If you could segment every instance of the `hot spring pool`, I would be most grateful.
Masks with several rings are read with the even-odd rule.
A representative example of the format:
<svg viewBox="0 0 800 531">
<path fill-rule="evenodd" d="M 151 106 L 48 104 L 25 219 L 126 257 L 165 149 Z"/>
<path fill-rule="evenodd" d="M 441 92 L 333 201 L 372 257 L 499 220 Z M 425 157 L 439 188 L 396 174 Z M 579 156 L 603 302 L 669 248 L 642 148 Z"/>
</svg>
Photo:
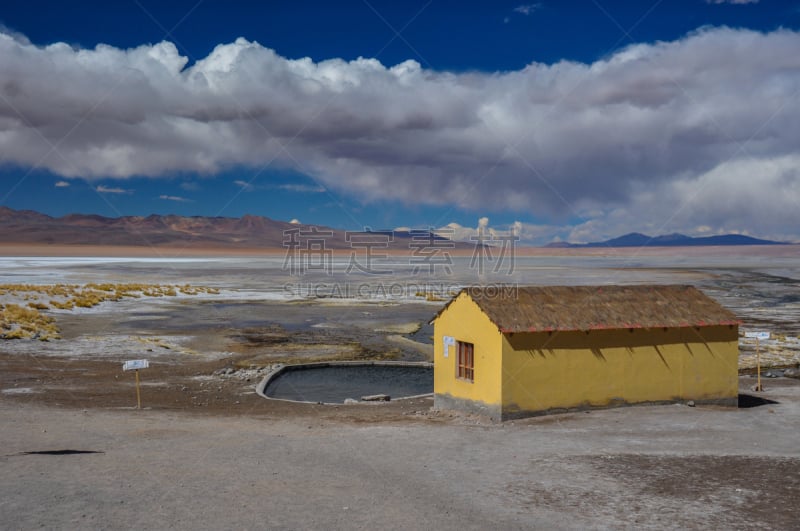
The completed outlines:
<svg viewBox="0 0 800 531">
<path fill-rule="evenodd" d="M 382 394 L 389 395 L 392 400 L 400 398 L 433 393 L 433 368 L 426 364 L 368 363 L 347 364 L 315 364 L 287 366 L 279 373 L 267 379 L 263 394 L 269 398 L 318 403 L 342 403 L 349 398 L 357 400 L 364 396 Z"/>
</svg>

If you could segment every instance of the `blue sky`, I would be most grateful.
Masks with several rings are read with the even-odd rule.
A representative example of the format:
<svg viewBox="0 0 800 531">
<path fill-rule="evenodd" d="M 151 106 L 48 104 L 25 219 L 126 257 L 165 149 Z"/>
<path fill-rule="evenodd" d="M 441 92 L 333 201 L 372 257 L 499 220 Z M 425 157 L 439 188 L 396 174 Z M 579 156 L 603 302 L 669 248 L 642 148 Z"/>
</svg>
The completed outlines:
<svg viewBox="0 0 800 531">
<path fill-rule="evenodd" d="M 798 119 L 800 2 L 689 0 L 650 2 L 587 1 L 497 2 L 216 2 L 49 2 L 33 0 L 0 9 L 2 29 L 0 97 L 0 204 L 58 215 L 77 211 L 111 216 L 161 214 L 240 216 L 247 213 L 345 228 L 454 227 L 467 236 L 483 217 L 499 231 L 515 227 L 529 243 L 596 240 L 632 231 L 705 235 L 730 231 L 782 239 L 798 240 L 797 128 Z"/>
</svg>

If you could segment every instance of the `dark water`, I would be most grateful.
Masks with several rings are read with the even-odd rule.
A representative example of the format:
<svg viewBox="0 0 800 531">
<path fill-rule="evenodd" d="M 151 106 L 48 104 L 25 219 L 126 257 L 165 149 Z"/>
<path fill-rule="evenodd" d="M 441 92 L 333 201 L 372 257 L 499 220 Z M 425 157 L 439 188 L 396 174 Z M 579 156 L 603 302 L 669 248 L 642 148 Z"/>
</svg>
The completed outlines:
<svg viewBox="0 0 800 531">
<path fill-rule="evenodd" d="M 418 342 L 426 344 L 433 344 L 433 326 L 427 322 L 423 322 L 423 323 L 417 331 L 407 336 L 411 339 Z"/>
<path fill-rule="evenodd" d="M 286 371 L 271 382 L 264 391 L 267 396 L 274 398 L 314 402 L 341 403 L 347 398 L 358 399 L 365 395 L 388 394 L 392 399 L 428 393 L 433 393 L 433 369 L 426 367 L 420 367 L 365 365 L 367 366 L 338 366 L 311 368 Z"/>
</svg>

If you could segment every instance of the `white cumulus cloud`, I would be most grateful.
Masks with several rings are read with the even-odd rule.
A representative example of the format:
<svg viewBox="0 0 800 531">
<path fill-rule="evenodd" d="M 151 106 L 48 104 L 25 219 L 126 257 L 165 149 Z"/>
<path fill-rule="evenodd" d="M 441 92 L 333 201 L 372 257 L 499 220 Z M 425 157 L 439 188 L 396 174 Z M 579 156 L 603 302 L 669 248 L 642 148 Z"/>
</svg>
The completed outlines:
<svg viewBox="0 0 800 531">
<path fill-rule="evenodd" d="M 526 16 L 531 14 L 536 11 L 542 8 L 542 3 L 533 3 L 531 4 L 526 4 L 520 5 L 514 8 L 513 7 L 513 12 L 521 14 Z"/>
<path fill-rule="evenodd" d="M 454 222 L 432 230 L 439 236 L 458 241 L 477 243 L 483 243 L 487 245 L 509 245 L 512 240 L 515 245 L 517 241 L 523 244 L 536 244 L 547 243 L 555 239 L 565 232 L 564 228 L 545 225 L 528 224 L 516 221 L 508 225 L 492 226 L 488 217 L 482 217 L 477 220 L 477 227 L 466 227 Z M 407 227 L 395 229 L 395 231 L 409 230 Z"/>
<path fill-rule="evenodd" d="M 568 224 L 589 239 L 622 227 L 638 230 L 663 226 L 688 231 L 697 226 L 752 231 L 767 236 L 798 232 L 795 214 L 800 198 L 796 185 L 772 189 L 795 178 L 786 164 L 796 152 L 800 129 L 800 33 L 782 29 L 767 33 L 722 27 L 704 29 L 673 41 L 632 45 L 590 64 L 566 61 L 551 64 L 532 63 L 520 70 L 494 73 L 433 71 L 411 60 L 389 67 L 374 59 L 339 60 L 286 59 L 263 45 L 243 39 L 221 45 L 191 66 L 170 41 L 124 49 L 103 45 L 81 50 L 60 42 L 38 47 L 18 35 L 0 35 L 0 163 L 44 167 L 61 176 L 99 179 L 215 173 L 234 167 L 260 168 L 267 164 L 307 174 L 323 187 L 368 201 L 383 200 L 454 207 L 475 212 L 514 212 L 557 228 Z M 776 197 L 771 213 L 761 210 Z"/>
<path fill-rule="evenodd" d="M 235 180 L 234 183 L 235 184 L 241 188 L 246 191 L 251 191 L 255 189 L 254 185 L 246 181 L 242 180 Z"/>
<path fill-rule="evenodd" d="M 159 199 L 171 201 L 176 202 L 192 202 L 192 200 L 184 197 L 179 196 L 167 195 L 161 195 L 160 194 Z"/>
<path fill-rule="evenodd" d="M 126 189 L 119 187 L 113 187 L 102 185 L 98 185 L 95 189 L 98 193 L 121 194 L 129 194 L 133 193 L 133 190 Z"/>
<path fill-rule="evenodd" d="M 316 186 L 301 184 L 282 184 L 277 186 L 279 189 L 292 192 L 301 193 L 320 193 L 325 192 L 325 188 L 320 186 Z"/>
</svg>

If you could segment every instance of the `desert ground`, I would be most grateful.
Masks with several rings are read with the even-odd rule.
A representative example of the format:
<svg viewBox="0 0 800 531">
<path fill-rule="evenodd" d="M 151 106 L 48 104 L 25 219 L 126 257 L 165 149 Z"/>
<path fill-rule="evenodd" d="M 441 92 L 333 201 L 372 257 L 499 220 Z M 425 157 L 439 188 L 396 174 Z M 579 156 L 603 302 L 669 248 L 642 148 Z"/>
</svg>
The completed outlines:
<svg viewBox="0 0 800 531">
<path fill-rule="evenodd" d="M 33 253 L 0 257 L 0 284 L 6 286 L 0 304 L 48 306 L 38 311 L 57 329 L 58 338 L 0 341 L 0 405 L 3 478 L 0 482 L 0 519 L 7 528 L 374 528 L 412 529 L 439 528 L 796 528 L 800 470 L 797 428 L 800 423 L 800 380 L 781 377 L 781 369 L 799 362 L 800 266 L 797 249 L 782 249 L 633 254 L 562 253 L 519 257 L 513 269 L 478 278 L 467 257 L 455 257 L 449 270 L 426 277 L 400 257 L 390 257 L 384 265 L 392 275 L 347 274 L 348 256 L 337 257 L 331 272 L 288 275 L 280 254 L 227 257 L 217 254 L 165 257 L 121 252 L 57 257 Z M 428 398 L 373 404 L 326 406 L 266 400 L 255 394 L 255 385 L 275 363 L 345 359 L 425 361 L 431 354 L 428 322 L 454 289 L 480 281 L 531 284 L 675 282 L 694 284 L 736 312 L 743 320 L 742 329 L 769 329 L 773 338 L 759 346 L 765 368 L 764 393 L 752 393 L 755 344 L 741 338 L 741 408 L 645 406 L 558 415 L 494 424 L 480 418 L 433 411 Z M 88 283 L 149 286 L 132 295 L 69 308 L 65 295 L 41 295 L 55 285 L 76 286 L 75 300 L 86 300 Z M 122 360 L 148 358 L 151 367 L 141 372 L 143 409 L 137 411 L 133 374 L 121 370 Z"/>
<path fill-rule="evenodd" d="M 800 495 L 800 452 L 797 446 L 797 427 L 800 422 L 800 381 L 785 379 L 771 380 L 763 395 L 776 403 L 738 410 L 680 405 L 634 407 L 535 418 L 505 424 L 488 424 L 478 419 L 429 413 L 430 402 L 351 407 L 346 411 L 311 405 L 288 407 L 249 402 L 240 411 L 223 413 L 93 406 L 84 409 L 5 399 L 0 404 L 3 446 L 0 514 L 6 528 L 199 529 L 248 528 L 289 529 L 511 529 L 662 528 L 797 529 L 797 500 Z"/>
</svg>

